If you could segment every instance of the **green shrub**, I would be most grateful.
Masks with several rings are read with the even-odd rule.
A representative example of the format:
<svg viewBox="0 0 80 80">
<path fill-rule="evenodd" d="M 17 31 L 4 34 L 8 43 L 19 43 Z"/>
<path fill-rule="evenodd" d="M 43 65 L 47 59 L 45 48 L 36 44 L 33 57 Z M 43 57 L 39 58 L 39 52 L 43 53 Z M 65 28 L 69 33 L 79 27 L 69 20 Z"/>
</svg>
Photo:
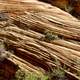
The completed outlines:
<svg viewBox="0 0 80 80">
<path fill-rule="evenodd" d="M 57 39 L 58 39 L 58 35 L 56 35 L 56 34 L 52 32 L 47 30 L 47 31 L 44 32 L 45 36 L 45 40 L 50 41 Z"/>
<path fill-rule="evenodd" d="M 21 69 L 19 69 L 16 73 L 13 79 L 11 80 L 48 80 L 48 76 L 42 75 L 40 75 L 40 76 L 32 72 L 26 72 Z"/>
</svg>

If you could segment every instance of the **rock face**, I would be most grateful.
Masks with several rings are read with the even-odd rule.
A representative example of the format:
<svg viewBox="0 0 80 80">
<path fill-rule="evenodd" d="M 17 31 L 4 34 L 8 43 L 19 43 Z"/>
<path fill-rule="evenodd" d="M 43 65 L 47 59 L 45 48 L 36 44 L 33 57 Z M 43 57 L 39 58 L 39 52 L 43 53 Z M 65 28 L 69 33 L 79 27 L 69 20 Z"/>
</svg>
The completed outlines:
<svg viewBox="0 0 80 80">
<path fill-rule="evenodd" d="M 7 21 L 8 19 L 8 17 L 5 13 L 1 12 L 0 15 L 0 21 Z"/>
<path fill-rule="evenodd" d="M 52 72 L 53 68 L 59 66 L 61 70 L 63 70 L 66 74 L 67 77 L 68 75 L 69 80 L 79 80 L 80 78 L 80 76 L 77 76 L 79 71 L 80 71 L 80 66 L 79 62 L 80 58 L 80 24 L 79 20 L 75 18 L 69 14 L 65 12 L 54 6 L 52 6 L 46 3 L 38 2 L 32 3 L 34 2 L 28 2 L 24 3 L 22 2 L 17 5 L 16 3 L 1 3 L 1 5 L 0 10 L 5 13 L 6 13 L 7 16 L 9 16 L 8 20 L 2 21 L 0 21 L 0 39 L 5 43 L 6 51 L 10 51 L 9 56 L 1 62 L 0 63 L 0 68 L 1 70 L 5 70 L 5 74 L 4 74 L 0 73 L 0 74 L 4 76 L 2 77 L 7 79 L 5 80 L 8 80 L 13 77 L 13 76 L 18 68 L 17 67 L 16 65 L 20 66 L 18 67 L 21 68 L 22 68 L 31 72 L 34 72 L 38 74 L 41 72 L 44 73 L 46 73 L 50 71 Z M 65 66 L 66 68 L 63 67 Z M 6 79 L 1 79 L 4 80 Z M 5 7 L 6 5 L 6 9 Z M 4 73 L 4 71 L 2 72 Z M 5 17 L 4 18 L 5 20 Z"/>
<path fill-rule="evenodd" d="M 60 8 L 65 10 L 65 8 L 67 8 L 69 4 L 69 1 L 71 0 L 40 0 L 38 1 L 43 1 L 51 4 Z"/>
<path fill-rule="evenodd" d="M 14 76 L 16 71 L 17 71 L 18 67 L 13 63 L 10 61 L 6 59 L 4 61 L 0 62 L 0 80 L 6 80 L 4 79 L 9 80 L 11 80 L 13 76 Z"/>
<path fill-rule="evenodd" d="M 80 17 L 80 0 L 38 0 L 40 1 L 49 3 L 54 6 L 56 6 L 66 11 L 67 12 L 68 12 L 80 19 L 79 15 Z"/>
</svg>

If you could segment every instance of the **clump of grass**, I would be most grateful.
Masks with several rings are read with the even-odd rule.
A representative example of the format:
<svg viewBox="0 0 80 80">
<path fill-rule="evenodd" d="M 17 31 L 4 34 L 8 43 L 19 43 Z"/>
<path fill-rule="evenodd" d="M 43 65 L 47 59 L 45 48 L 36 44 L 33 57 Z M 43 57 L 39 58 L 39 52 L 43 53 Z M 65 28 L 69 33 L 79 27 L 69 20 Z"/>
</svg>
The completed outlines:
<svg viewBox="0 0 80 80">
<path fill-rule="evenodd" d="M 21 69 L 19 69 L 16 73 L 13 79 L 11 80 L 48 80 L 48 76 L 42 75 L 38 75 L 32 72 L 27 72 Z"/>
<path fill-rule="evenodd" d="M 54 62 L 54 64 L 57 66 L 54 68 L 52 68 L 52 71 L 48 73 L 49 79 L 50 80 L 68 80 L 68 77 L 67 79 L 66 74 L 64 70 L 64 66 L 62 69 L 61 64 L 55 57 Z"/>
<path fill-rule="evenodd" d="M 46 30 L 44 33 L 45 35 L 45 39 L 46 41 L 50 41 L 58 39 L 58 35 L 57 35 L 54 33 L 50 31 Z"/>
<path fill-rule="evenodd" d="M 51 69 L 53 70 L 49 72 L 48 71 L 46 75 L 42 74 L 38 75 L 32 72 L 28 72 L 21 69 L 18 70 L 15 75 L 13 79 L 11 80 L 68 80 L 67 76 L 66 78 L 66 72 L 65 74 L 64 69 L 62 69 L 60 62 L 56 59 L 55 58 L 54 62 L 56 65 L 56 67 Z"/>
<path fill-rule="evenodd" d="M 25 80 L 25 72 L 21 70 L 18 70 L 15 75 L 15 77 L 11 80 Z"/>
<path fill-rule="evenodd" d="M 65 80 L 66 79 L 65 74 L 65 73 L 62 69 L 58 68 L 54 68 L 52 72 L 50 73 L 49 77 L 50 75 L 49 79 L 50 77 L 50 80 L 54 79 L 57 80 Z"/>
</svg>

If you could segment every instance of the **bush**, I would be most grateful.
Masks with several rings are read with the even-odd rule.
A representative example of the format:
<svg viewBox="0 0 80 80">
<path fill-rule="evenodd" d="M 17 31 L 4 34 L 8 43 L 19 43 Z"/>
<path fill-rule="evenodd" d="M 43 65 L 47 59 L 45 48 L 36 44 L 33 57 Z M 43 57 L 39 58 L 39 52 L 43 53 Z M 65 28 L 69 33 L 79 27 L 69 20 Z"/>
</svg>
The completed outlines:
<svg viewBox="0 0 80 80">
<path fill-rule="evenodd" d="M 11 80 L 48 80 L 48 76 L 42 75 L 40 75 L 40 76 L 32 72 L 25 72 L 24 70 L 20 69 L 16 72 L 16 73 L 13 79 Z"/>
</svg>

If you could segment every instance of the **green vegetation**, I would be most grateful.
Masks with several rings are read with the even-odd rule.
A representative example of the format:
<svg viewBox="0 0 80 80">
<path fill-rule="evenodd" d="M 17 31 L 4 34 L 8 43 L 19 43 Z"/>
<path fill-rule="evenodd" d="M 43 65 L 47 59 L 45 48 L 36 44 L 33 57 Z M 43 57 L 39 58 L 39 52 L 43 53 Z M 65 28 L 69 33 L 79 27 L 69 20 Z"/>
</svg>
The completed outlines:
<svg viewBox="0 0 80 80">
<path fill-rule="evenodd" d="M 49 73 L 49 80 L 66 80 L 66 78 L 64 70 L 60 69 L 62 68 L 57 67 L 56 69 L 55 67 L 51 73 Z"/>
<path fill-rule="evenodd" d="M 16 73 L 14 78 L 11 80 L 48 80 L 48 76 L 44 75 L 40 74 L 42 75 L 38 75 L 32 72 L 27 72 L 21 69 L 19 69 Z"/>
<path fill-rule="evenodd" d="M 53 70 L 49 72 L 48 71 L 46 75 L 42 74 L 38 75 L 32 72 L 28 72 L 21 69 L 18 70 L 15 75 L 13 79 L 11 80 L 68 80 L 66 76 L 65 75 L 64 69 L 61 68 L 61 64 L 60 63 L 56 58 L 54 62 L 56 65 L 56 67 L 51 69 Z"/>
<path fill-rule="evenodd" d="M 56 66 L 55 68 L 52 68 L 52 71 L 48 73 L 49 79 L 50 80 L 68 80 L 64 71 L 64 68 L 61 67 L 61 63 L 55 58 L 53 61 Z"/>
<path fill-rule="evenodd" d="M 58 39 L 58 35 L 57 35 L 54 33 L 50 31 L 47 30 L 44 32 L 45 36 L 45 40 L 47 41 L 51 41 L 57 39 Z"/>
<path fill-rule="evenodd" d="M 28 73 L 20 69 L 16 72 L 15 77 L 11 80 L 66 80 L 65 73 L 64 71 L 59 68 L 55 68 L 54 70 L 53 68 L 53 72 L 48 73 L 48 76 L 44 75 L 39 75 L 41 76 L 34 74 L 36 73 Z"/>
</svg>

